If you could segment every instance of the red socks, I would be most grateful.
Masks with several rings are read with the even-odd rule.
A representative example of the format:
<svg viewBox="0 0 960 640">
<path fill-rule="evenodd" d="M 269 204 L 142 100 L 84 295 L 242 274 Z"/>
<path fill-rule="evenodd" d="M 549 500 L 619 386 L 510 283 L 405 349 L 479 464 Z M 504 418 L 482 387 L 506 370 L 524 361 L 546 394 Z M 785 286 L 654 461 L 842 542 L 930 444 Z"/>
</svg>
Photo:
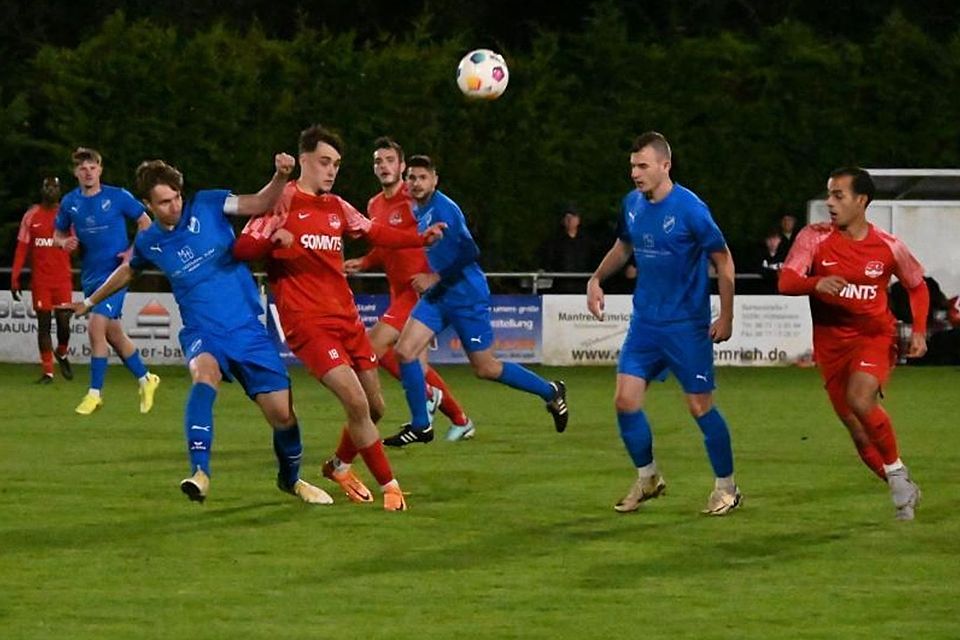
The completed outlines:
<svg viewBox="0 0 960 640">
<path fill-rule="evenodd" d="M 366 465 L 380 486 L 384 486 L 394 479 L 391 467 L 384 450 L 382 442 L 378 440 L 372 444 L 359 451 Z"/>
<path fill-rule="evenodd" d="M 865 416 L 859 418 L 867 433 L 867 434 L 880 456 L 883 464 L 892 464 L 900 458 L 896 438 L 889 416 L 881 406 L 878 405 Z"/>
<path fill-rule="evenodd" d="M 341 461 L 347 464 L 352 464 L 358 453 L 358 451 L 352 440 L 346 427 L 343 427 L 341 433 L 340 440 L 335 451 L 336 457 Z"/>
<path fill-rule="evenodd" d="M 43 373 L 48 376 L 53 376 L 54 372 L 53 367 L 53 351 L 45 350 L 41 352 L 41 361 Z"/>
<path fill-rule="evenodd" d="M 449 389 L 441 376 L 431 367 L 427 367 L 425 375 L 425 379 L 428 384 L 433 387 L 438 388 L 443 392 L 443 398 L 440 407 L 440 411 L 451 420 L 452 424 L 456 426 L 463 426 L 467 424 L 468 419 L 465 413 Z"/>
</svg>

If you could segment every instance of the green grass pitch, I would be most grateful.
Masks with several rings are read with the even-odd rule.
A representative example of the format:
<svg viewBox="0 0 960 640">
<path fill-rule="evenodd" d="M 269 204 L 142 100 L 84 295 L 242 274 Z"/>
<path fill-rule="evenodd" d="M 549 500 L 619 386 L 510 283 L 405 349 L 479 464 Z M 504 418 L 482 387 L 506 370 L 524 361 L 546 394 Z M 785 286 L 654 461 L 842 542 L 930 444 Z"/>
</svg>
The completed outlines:
<svg viewBox="0 0 960 640">
<path fill-rule="evenodd" d="M 571 420 L 567 433 L 557 435 L 539 400 L 501 386 L 476 380 L 462 367 L 440 368 L 479 427 L 475 441 L 451 444 L 441 440 L 389 453 L 410 505 L 408 513 L 384 513 L 379 505 L 352 505 L 319 476 L 319 466 L 335 445 L 343 415 L 328 392 L 298 369 L 293 372 L 295 398 L 305 438 L 304 477 L 325 486 L 338 501 L 331 507 L 309 507 L 276 490 L 270 435 L 256 408 L 235 385 L 224 385 L 217 402 L 211 497 L 202 505 L 189 503 L 177 488 L 187 469 L 181 420 L 189 380 L 183 368 L 159 368 L 163 381 L 153 413 L 137 413 L 135 381 L 119 366 L 108 371 L 104 408 L 88 419 L 72 414 L 86 387 L 87 369 L 78 367 L 76 380 L 38 387 L 35 366 L 0 365 L 0 636 L 4 638 L 264 638 L 490 638 L 801 638 L 960 638 L 960 491 L 960 444 L 956 416 L 960 370 L 901 368 L 894 373 L 887 399 L 905 459 L 925 494 L 915 523 L 895 523 L 887 489 L 862 466 L 841 424 L 833 417 L 816 371 L 792 369 L 719 369 L 717 403 L 730 422 L 744 507 L 725 519 L 699 516 L 712 484 L 699 433 L 674 382 L 654 386 L 648 402 L 658 461 L 669 485 L 667 495 L 626 516 L 611 510 L 635 476 L 618 439 L 612 407 L 614 372 L 608 368 L 537 369 L 568 383 Z M 407 415 L 398 383 L 383 376 L 388 412 L 381 430 L 390 434 Z M 437 418 L 441 437 L 447 421 Z"/>
</svg>

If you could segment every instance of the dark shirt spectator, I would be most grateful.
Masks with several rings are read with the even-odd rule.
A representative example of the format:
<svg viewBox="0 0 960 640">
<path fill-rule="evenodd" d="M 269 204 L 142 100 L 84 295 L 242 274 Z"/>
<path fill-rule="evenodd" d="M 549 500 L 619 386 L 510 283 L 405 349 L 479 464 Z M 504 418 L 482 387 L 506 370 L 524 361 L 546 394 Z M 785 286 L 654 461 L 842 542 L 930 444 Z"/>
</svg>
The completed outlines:
<svg viewBox="0 0 960 640">
<path fill-rule="evenodd" d="M 787 253 L 781 250 L 784 241 L 778 229 L 772 228 L 765 236 L 762 245 L 759 249 L 759 256 L 757 260 L 757 267 L 763 282 L 763 293 L 778 293 L 777 284 L 780 270 Z"/>
<path fill-rule="evenodd" d="M 776 262 L 780 263 L 784 262 L 797 234 L 800 229 L 797 224 L 797 217 L 791 214 L 784 214 L 781 218 L 779 224 L 779 234 L 780 240 Z"/>
<path fill-rule="evenodd" d="M 561 219 L 561 230 L 543 247 L 544 269 L 550 272 L 577 273 L 591 273 L 595 260 L 594 252 L 595 246 L 591 237 L 582 230 L 580 213 L 569 206 Z M 585 277 L 581 279 L 575 278 L 554 278 L 554 283 L 550 291 L 556 293 L 585 293 Z"/>
</svg>

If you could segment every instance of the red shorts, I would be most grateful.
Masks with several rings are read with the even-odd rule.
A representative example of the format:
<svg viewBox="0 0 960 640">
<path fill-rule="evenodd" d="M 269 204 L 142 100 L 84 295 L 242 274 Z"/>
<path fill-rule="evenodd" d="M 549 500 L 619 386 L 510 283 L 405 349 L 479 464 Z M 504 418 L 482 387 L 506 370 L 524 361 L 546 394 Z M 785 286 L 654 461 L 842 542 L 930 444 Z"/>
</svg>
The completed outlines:
<svg viewBox="0 0 960 640">
<path fill-rule="evenodd" d="M 419 296 L 413 288 L 408 288 L 397 294 L 392 296 L 390 305 L 379 320 L 401 332 L 413 308 L 419 300 Z"/>
<path fill-rule="evenodd" d="M 357 319 L 356 323 L 305 323 L 291 327 L 284 326 L 288 345 L 301 362 L 316 378 L 320 379 L 336 366 L 345 365 L 359 371 L 376 368 L 379 362 L 361 321 Z"/>
<path fill-rule="evenodd" d="M 846 391 L 850 376 L 857 371 L 862 371 L 876 378 L 881 386 L 886 383 L 896 362 L 898 350 L 896 339 L 892 336 L 875 336 L 871 337 L 861 337 L 842 343 L 827 343 L 815 344 L 815 356 L 828 394 L 837 414 L 843 416 L 853 413 L 846 400 Z"/>
<path fill-rule="evenodd" d="M 52 311 L 56 307 L 63 305 L 69 305 L 72 301 L 72 284 L 68 282 L 55 285 L 46 285 L 35 281 L 32 286 L 32 297 L 33 309 L 36 311 Z"/>
</svg>

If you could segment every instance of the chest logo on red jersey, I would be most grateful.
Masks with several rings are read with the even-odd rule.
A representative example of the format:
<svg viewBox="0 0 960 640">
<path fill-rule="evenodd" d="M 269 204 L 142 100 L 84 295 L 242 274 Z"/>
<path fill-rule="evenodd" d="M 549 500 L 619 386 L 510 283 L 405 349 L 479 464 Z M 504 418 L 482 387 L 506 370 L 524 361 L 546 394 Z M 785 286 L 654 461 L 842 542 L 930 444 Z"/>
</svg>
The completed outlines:
<svg viewBox="0 0 960 640">
<path fill-rule="evenodd" d="M 869 261 L 866 265 L 864 273 L 868 277 L 873 278 L 877 278 L 882 276 L 884 271 L 884 264 L 880 261 Z"/>
<path fill-rule="evenodd" d="M 663 224 L 663 231 L 667 234 L 671 233 L 671 232 L 675 227 L 676 222 L 675 217 L 671 215 L 667 215 L 664 219 Z"/>
<path fill-rule="evenodd" d="M 324 234 L 304 234 L 300 236 L 300 245 L 309 250 L 330 251 L 334 251 L 338 252 L 342 251 L 342 240 L 340 236 L 331 236 Z"/>
<path fill-rule="evenodd" d="M 329 226 L 334 230 L 340 229 L 342 223 L 340 218 L 338 214 L 329 214 L 328 220 L 329 222 Z"/>
<path fill-rule="evenodd" d="M 389 224 L 393 226 L 397 226 L 401 225 L 403 221 L 403 217 L 402 212 L 398 210 L 391 213 L 389 217 Z"/>
<path fill-rule="evenodd" d="M 877 298 L 878 294 L 878 289 L 877 285 L 860 285 L 849 283 L 836 295 L 842 298 L 857 300 L 873 300 Z"/>
</svg>

